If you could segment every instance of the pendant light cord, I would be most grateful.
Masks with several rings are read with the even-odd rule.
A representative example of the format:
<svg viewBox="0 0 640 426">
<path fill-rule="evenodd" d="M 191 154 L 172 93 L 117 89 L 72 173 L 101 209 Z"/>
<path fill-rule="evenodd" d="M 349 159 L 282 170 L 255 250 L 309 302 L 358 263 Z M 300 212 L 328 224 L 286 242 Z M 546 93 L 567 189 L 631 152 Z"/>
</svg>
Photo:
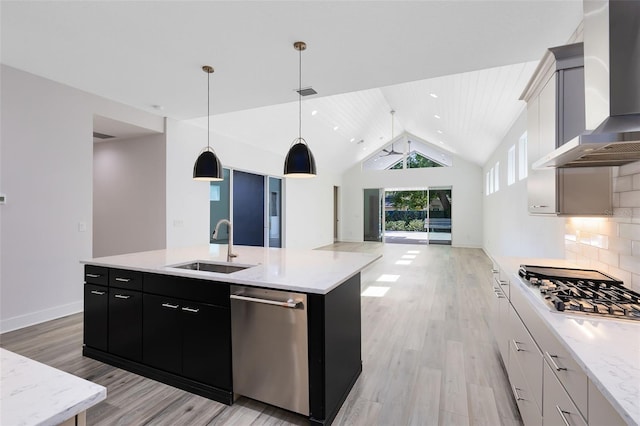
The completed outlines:
<svg viewBox="0 0 640 426">
<path fill-rule="evenodd" d="M 207 139 L 208 149 L 210 152 L 210 140 L 209 142 L 210 134 L 210 73 L 207 73 Z"/>
<path fill-rule="evenodd" d="M 301 91 L 301 83 L 302 63 L 301 57 L 302 53 L 302 49 L 299 49 L 299 92 L 298 90 L 299 96 L 299 139 L 303 139 L 301 137 L 301 96 L 302 98 Z"/>
</svg>

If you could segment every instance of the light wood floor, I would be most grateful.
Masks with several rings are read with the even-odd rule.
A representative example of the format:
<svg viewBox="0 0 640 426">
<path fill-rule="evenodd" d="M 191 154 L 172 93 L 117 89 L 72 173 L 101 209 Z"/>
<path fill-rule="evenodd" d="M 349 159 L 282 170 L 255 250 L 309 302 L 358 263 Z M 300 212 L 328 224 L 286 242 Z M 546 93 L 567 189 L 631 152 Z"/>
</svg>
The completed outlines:
<svg viewBox="0 0 640 426">
<path fill-rule="evenodd" d="M 490 303 L 490 261 L 481 250 L 456 248 L 448 246 L 400 245 L 372 243 L 338 243 L 321 249 L 383 253 L 383 258 L 362 272 L 362 291 L 372 287 L 388 287 L 383 297 L 362 297 L 362 326 L 363 371 L 333 424 L 340 425 L 522 425 L 521 421 L 488 326 Z M 88 410 L 87 423 L 94 425 L 307 425 L 305 418 L 243 397 L 229 407 L 81 356 L 82 314 L 77 314 L 1 335 L 0 346 L 107 387 L 107 400 Z"/>
</svg>

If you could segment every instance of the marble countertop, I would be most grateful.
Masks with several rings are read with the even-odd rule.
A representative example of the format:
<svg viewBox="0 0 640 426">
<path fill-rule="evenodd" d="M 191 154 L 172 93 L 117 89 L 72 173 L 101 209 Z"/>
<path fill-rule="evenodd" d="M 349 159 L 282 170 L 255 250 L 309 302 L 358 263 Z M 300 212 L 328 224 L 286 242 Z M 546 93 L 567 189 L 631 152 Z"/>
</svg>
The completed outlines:
<svg viewBox="0 0 640 426">
<path fill-rule="evenodd" d="M 13 426 L 42 425 L 56 425 L 86 410 L 106 398 L 106 388 L 91 382 L 9 351 L 0 348 L 0 378 L 2 383 L 0 393 L 0 424 Z"/>
<path fill-rule="evenodd" d="M 234 246 L 233 251 L 238 255 L 232 263 L 238 265 L 256 265 L 249 268 L 229 274 L 180 269 L 173 266 L 196 260 L 220 263 L 226 263 L 227 245 L 210 244 L 194 247 L 158 250 L 90 259 L 81 262 L 86 264 L 133 270 L 225 282 L 229 283 L 319 294 L 326 294 L 382 256 L 381 255 L 347 252 L 316 250 L 306 250 Z"/>
<path fill-rule="evenodd" d="M 584 370 L 591 381 L 603 394 L 629 424 L 640 424 L 640 321 L 611 319 L 556 311 L 544 302 L 538 289 L 529 285 L 517 275 L 519 264 L 528 264 L 578 268 L 580 267 L 565 260 L 555 259 L 505 258 L 494 259 L 509 274 L 511 285 L 511 291 L 521 291 L 526 297 L 539 315 Z"/>
</svg>

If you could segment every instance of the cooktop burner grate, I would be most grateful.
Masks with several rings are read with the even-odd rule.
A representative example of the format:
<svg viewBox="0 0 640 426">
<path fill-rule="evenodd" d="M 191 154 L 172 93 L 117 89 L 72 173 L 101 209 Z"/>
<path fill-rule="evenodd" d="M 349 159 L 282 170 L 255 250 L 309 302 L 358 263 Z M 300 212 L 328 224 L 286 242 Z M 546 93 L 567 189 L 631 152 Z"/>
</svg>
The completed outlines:
<svg viewBox="0 0 640 426">
<path fill-rule="evenodd" d="M 626 319 L 640 320 L 640 294 L 624 287 L 623 282 L 599 271 L 578 269 L 548 267 L 531 265 L 521 265 L 519 274 L 532 285 L 538 287 L 547 302 L 559 311 L 566 311 Z"/>
</svg>

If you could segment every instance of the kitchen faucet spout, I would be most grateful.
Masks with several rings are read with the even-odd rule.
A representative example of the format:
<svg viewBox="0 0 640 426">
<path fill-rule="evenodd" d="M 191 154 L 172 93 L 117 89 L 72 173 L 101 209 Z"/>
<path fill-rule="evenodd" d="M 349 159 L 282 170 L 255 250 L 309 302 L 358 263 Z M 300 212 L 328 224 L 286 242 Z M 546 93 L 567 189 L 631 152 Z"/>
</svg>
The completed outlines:
<svg viewBox="0 0 640 426">
<path fill-rule="evenodd" d="M 228 232 L 229 236 L 227 256 L 227 262 L 231 262 L 233 258 L 237 257 L 237 254 L 233 254 L 233 237 L 232 224 L 230 220 L 224 219 L 220 219 L 217 223 L 213 232 L 212 236 L 213 240 L 218 238 L 219 229 L 220 225 L 225 224 L 228 226 Z"/>
</svg>

